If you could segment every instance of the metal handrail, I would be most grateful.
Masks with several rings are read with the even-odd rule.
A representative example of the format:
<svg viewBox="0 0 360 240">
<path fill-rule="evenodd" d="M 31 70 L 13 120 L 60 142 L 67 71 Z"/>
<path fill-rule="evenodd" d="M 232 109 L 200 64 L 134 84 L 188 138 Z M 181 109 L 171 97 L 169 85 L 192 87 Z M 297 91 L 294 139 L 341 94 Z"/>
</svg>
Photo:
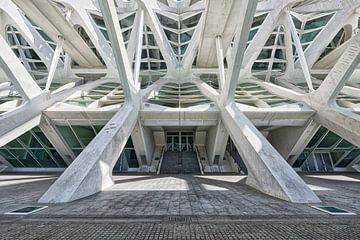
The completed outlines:
<svg viewBox="0 0 360 240">
<path fill-rule="evenodd" d="M 198 146 L 195 146 L 195 150 L 199 166 L 201 174 L 202 175 L 204 175 L 203 167 L 202 166 L 199 153 Z"/>
<path fill-rule="evenodd" d="M 161 167 L 163 160 L 165 150 L 165 146 L 163 146 L 160 157 L 160 161 L 158 166 L 157 175 L 159 175 L 161 168 Z"/>
</svg>

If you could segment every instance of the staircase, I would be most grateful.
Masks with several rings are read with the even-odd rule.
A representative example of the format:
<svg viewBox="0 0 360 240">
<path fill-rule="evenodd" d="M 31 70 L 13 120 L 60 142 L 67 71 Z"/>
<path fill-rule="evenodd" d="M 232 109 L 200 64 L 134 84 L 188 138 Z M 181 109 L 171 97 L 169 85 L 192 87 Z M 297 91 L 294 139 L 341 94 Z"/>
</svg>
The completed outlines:
<svg viewBox="0 0 360 240">
<path fill-rule="evenodd" d="M 190 152 L 171 152 L 169 151 L 164 153 L 163 160 L 161 167 L 160 173 L 163 174 L 200 174 L 200 171 L 197 158 L 196 153 L 192 151 Z"/>
</svg>

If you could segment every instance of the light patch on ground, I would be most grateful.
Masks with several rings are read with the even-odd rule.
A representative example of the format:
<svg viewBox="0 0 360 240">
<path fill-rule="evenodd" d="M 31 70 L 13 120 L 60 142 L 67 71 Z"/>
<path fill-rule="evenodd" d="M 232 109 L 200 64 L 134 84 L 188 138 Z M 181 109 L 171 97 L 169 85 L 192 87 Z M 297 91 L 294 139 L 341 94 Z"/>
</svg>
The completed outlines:
<svg viewBox="0 0 360 240">
<path fill-rule="evenodd" d="M 200 175 L 198 176 L 194 176 L 197 177 L 206 179 L 222 181 L 227 182 L 235 183 L 240 181 L 246 178 L 246 176 L 235 176 L 237 175 L 231 176 L 218 176 L 216 175 L 212 176 L 204 175 Z"/>
<path fill-rule="evenodd" d="M 330 180 L 340 181 L 355 182 L 360 182 L 360 179 L 358 179 L 343 175 L 306 175 L 306 177 L 315 178 Z"/>
<path fill-rule="evenodd" d="M 310 188 L 311 190 L 316 191 L 332 191 L 335 189 L 332 189 L 320 186 L 313 185 L 307 184 Z"/>
<path fill-rule="evenodd" d="M 213 185 L 205 184 L 201 184 L 204 189 L 210 191 L 228 191 L 229 189 L 221 187 L 220 187 Z"/>
<path fill-rule="evenodd" d="M 104 191 L 188 191 L 189 187 L 187 181 L 183 179 L 175 177 L 159 177 L 161 178 L 142 179 L 130 178 L 129 181 L 122 182 L 118 183 Z"/>
<path fill-rule="evenodd" d="M 39 176 L 17 175 L 12 175 L 6 176 L 8 175 L 2 175 L 0 179 L 0 187 L 5 186 L 9 186 L 16 185 L 20 184 L 27 183 L 42 181 L 47 180 L 54 179 L 57 177 L 55 176 L 47 176 L 43 175 Z"/>
</svg>

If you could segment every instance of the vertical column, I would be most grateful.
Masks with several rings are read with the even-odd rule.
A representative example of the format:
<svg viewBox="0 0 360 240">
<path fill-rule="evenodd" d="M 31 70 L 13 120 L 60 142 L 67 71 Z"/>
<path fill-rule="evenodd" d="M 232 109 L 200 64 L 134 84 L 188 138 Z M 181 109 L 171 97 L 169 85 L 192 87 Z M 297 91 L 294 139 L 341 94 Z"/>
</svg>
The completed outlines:
<svg viewBox="0 0 360 240">
<path fill-rule="evenodd" d="M 139 163 L 140 166 L 146 165 L 150 165 L 152 160 L 155 148 L 155 142 L 153 134 L 151 129 L 142 125 L 140 121 L 138 121 L 135 126 L 134 130 L 131 135 L 134 146 Z"/>
<path fill-rule="evenodd" d="M 208 158 L 210 165 L 216 164 L 220 164 L 219 163 L 214 161 L 217 159 L 217 161 L 222 160 L 224 157 L 227 143 L 229 136 L 229 135 L 221 119 L 219 119 L 217 126 L 211 127 L 208 131 L 206 137 L 206 147 Z"/>
</svg>

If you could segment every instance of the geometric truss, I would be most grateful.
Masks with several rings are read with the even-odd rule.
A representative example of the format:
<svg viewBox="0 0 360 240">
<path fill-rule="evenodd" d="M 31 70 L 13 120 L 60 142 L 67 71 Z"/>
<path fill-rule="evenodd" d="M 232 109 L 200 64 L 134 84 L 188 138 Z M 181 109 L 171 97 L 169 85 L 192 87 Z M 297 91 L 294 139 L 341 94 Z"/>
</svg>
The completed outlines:
<svg viewBox="0 0 360 240">
<path fill-rule="evenodd" d="M 40 202 L 67 202 L 91 195 L 112 185 L 112 169 L 154 172 L 159 168 L 159 162 L 167 131 L 192 131 L 196 139 L 194 144 L 203 169 L 210 172 L 245 169 L 248 174 L 247 184 L 269 195 L 293 202 L 318 202 L 319 200 L 294 171 L 355 171 L 360 163 L 360 84 L 359 80 L 360 42 L 357 32 L 360 1 L 312 1 L 274 0 L 264 1 L 242 0 L 236 1 L 184 0 L 76 1 L 35 0 L 29 1 L 5 0 L 0 3 L 3 31 L 0 41 L 4 50 L 0 52 L 0 112 L 0 132 L 0 163 L 8 166 L 10 170 L 57 170 L 65 172 L 42 197 Z"/>
</svg>

